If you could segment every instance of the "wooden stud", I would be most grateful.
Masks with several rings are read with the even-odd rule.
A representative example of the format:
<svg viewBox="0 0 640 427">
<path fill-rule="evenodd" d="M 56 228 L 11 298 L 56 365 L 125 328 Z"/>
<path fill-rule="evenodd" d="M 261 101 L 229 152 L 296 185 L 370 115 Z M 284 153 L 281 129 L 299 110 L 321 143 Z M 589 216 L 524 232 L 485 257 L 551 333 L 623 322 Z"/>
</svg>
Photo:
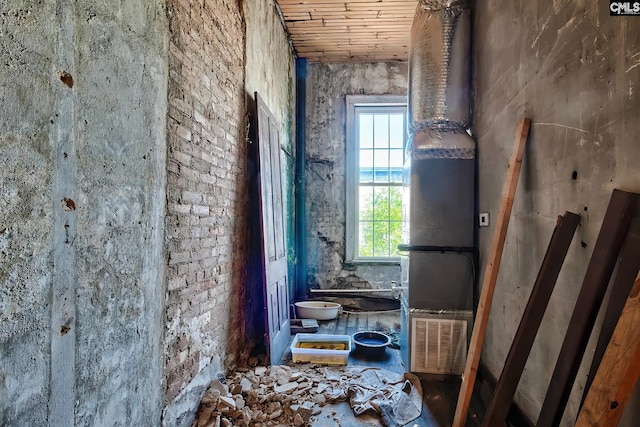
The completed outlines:
<svg viewBox="0 0 640 427">
<path fill-rule="evenodd" d="M 515 139 L 508 165 L 498 213 L 482 287 L 464 372 L 453 423 L 453 427 L 464 427 L 477 373 L 481 350 L 487 326 L 490 309 L 497 279 L 509 221 L 517 186 L 518 179 L 530 126 L 530 119 L 524 118 L 517 124 Z"/>
<path fill-rule="evenodd" d="M 516 333 L 495 390 L 484 419 L 483 426 L 497 426 L 504 425 L 506 418 L 539 327 L 575 232 L 580 220 L 580 216 L 567 211 L 563 217 L 559 217 L 559 222 L 556 226 L 523 315 L 520 324 Z"/>
<path fill-rule="evenodd" d="M 594 355 L 584 391 L 582 403 L 586 398 L 587 394 L 612 336 L 616 325 L 624 307 L 633 284 L 633 280 L 640 268 L 640 225 L 640 215 L 637 214 L 632 221 L 625 243 L 620 256 L 620 259 L 614 280 L 612 284 L 606 312 L 604 317 Z"/>
<path fill-rule="evenodd" d="M 640 312 L 640 273 L 636 279 L 613 334 L 596 375 L 587 395 L 585 402 L 578 416 L 575 427 L 604 427 L 617 426 L 640 374 Z"/>
<path fill-rule="evenodd" d="M 638 203 L 638 194 L 618 190 L 614 190 L 606 212 L 583 282 L 551 380 L 538 418 L 537 427 L 559 426 L 576 376 L 602 301 L 631 221 Z"/>
</svg>

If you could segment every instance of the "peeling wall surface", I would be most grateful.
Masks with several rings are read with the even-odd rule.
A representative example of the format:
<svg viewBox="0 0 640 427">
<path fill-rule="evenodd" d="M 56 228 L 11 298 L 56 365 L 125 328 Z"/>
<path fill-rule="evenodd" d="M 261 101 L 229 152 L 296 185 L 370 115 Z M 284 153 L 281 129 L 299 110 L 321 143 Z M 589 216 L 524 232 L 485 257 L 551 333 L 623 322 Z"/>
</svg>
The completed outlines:
<svg viewBox="0 0 640 427">
<path fill-rule="evenodd" d="M 283 155 L 293 154 L 293 134 L 295 91 L 294 84 L 295 78 L 294 55 L 287 36 L 279 17 L 273 0 L 257 0 L 249 2 L 244 2 L 244 15 L 246 22 L 246 68 L 245 88 L 248 95 L 253 97 L 254 92 L 258 91 L 260 95 L 274 115 L 281 128 L 281 144 L 283 148 Z"/>
<path fill-rule="evenodd" d="M 100 426 L 105 425 L 156 425 L 160 422 L 162 369 L 161 335 L 162 298 L 164 283 L 163 232 L 165 165 L 167 21 L 163 1 L 90 1 L 68 4 L 26 0 L 6 3 L 0 16 L 0 156 L 3 165 L 0 175 L 0 425 Z"/>
<path fill-rule="evenodd" d="M 169 79 L 167 210 L 168 285 L 166 298 L 165 365 L 166 382 L 165 403 L 169 403 L 202 371 L 219 357 L 227 368 L 235 367 L 244 336 L 243 321 L 244 252 L 246 247 L 246 227 L 244 57 L 244 23 L 242 11 L 235 0 L 209 2 L 168 1 L 168 14 L 170 22 Z"/>
<path fill-rule="evenodd" d="M 360 288 L 383 287 L 389 288 L 392 280 L 400 281 L 400 265 L 343 265 L 345 254 L 346 194 L 345 165 L 346 149 L 346 94 L 377 95 L 386 94 L 405 95 L 407 90 L 407 63 L 366 63 L 361 64 L 308 64 L 307 95 L 307 116 L 306 167 L 307 197 L 305 207 L 307 215 L 307 257 L 309 286 L 323 289 L 332 288 Z"/>
<path fill-rule="evenodd" d="M 256 91 L 274 115 L 280 128 L 281 160 L 281 168 L 283 176 L 283 204 L 286 229 L 289 283 L 293 285 L 295 276 L 294 242 L 294 191 L 295 155 L 294 132 L 295 114 L 294 110 L 295 94 L 295 76 L 294 55 L 273 0 L 257 0 L 243 3 L 246 26 L 246 42 L 245 87 L 246 95 L 252 103 Z M 259 277 L 255 277 L 251 274 L 259 272 L 256 265 L 247 265 L 248 274 L 246 284 L 247 343 L 244 348 L 248 350 L 263 342 L 264 327 L 263 291 Z M 290 285 L 290 295 L 294 291 Z M 258 197 L 252 193 L 249 197 Z"/>
<path fill-rule="evenodd" d="M 640 145 L 639 98 L 640 66 L 640 19 L 636 17 L 609 17 L 608 2 L 580 0 L 574 2 L 553 0 L 500 2 L 495 1 L 477 2 L 474 14 L 475 108 L 473 134 L 477 141 L 479 162 L 479 211 L 490 213 L 493 219 L 497 213 L 507 161 L 513 142 L 516 123 L 523 115 L 532 118 L 532 125 L 507 236 L 482 358 L 494 375 L 499 375 L 536 277 L 558 216 L 568 210 L 582 215 L 582 224 L 576 233 L 521 380 L 515 399 L 533 421 L 537 419 L 612 190 L 616 188 L 640 192 Z M 595 342 L 593 338 L 588 348 L 563 420 L 562 426 L 574 425 Z M 632 426 L 640 424 L 640 405 L 636 396 L 628 407 L 621 425 Z M 481 264 L 486 265 L 493 226 L 479 230 Z"/>
</svg>

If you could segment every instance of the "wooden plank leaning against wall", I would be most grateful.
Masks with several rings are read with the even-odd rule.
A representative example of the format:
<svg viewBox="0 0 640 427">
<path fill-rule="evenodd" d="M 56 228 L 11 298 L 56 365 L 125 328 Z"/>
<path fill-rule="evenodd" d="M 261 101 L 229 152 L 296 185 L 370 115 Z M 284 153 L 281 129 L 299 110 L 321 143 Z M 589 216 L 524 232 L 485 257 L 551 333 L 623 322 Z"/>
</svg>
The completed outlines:
<svg viewBox="0 0 640 427">
<path fill-rule="evenodd" d="M 482 284 L 481 294 L 473 329 L 470 345 L 453 423 L 453 427 L 464 427 L 476 377 L 490 310 L 498 274 L 510 216 L 514 200 L 525 147 L 531 122 L 529 118 L 524 118 L 517 124 L 515 139 L 508 165 L 498 213 L 486 269 Z"/>
</svg>

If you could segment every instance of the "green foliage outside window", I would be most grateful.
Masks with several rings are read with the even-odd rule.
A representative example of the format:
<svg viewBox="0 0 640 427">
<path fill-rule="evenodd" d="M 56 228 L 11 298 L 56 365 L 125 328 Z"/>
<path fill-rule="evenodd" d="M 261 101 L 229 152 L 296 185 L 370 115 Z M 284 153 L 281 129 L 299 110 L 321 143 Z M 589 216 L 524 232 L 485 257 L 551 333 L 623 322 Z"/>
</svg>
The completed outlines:
<svg viewBox="0 0 640 427">
<path fill-rule="evenodd" d="M 358 253 L 360 257 L 397 257 L 397 247 L 401 242 L 402 212 L 402 192 L 400 186 L 375 186 L 372 191 L 364 192 L 359 208 L 359 242 Z M 361 191 L 366 187 L 360 187 Z"/>
</svg>

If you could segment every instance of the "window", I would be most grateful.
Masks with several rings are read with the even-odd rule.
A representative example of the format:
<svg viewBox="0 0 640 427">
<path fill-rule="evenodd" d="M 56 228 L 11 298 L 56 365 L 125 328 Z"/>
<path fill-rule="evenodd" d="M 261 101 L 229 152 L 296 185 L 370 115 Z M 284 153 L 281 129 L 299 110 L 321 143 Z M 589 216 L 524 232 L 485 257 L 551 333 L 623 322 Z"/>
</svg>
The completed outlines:
<svg viewBox="0 0 640 427">
<path fill-rule="evenodd" d="M 407 136 L 406 96 L 347 96 L 347 240 L 346 255 L 347 261 L 398 262 L 397 247 L 401 242 L 402 217 L 402 185 L 405 141 Z"/>
</svg>

